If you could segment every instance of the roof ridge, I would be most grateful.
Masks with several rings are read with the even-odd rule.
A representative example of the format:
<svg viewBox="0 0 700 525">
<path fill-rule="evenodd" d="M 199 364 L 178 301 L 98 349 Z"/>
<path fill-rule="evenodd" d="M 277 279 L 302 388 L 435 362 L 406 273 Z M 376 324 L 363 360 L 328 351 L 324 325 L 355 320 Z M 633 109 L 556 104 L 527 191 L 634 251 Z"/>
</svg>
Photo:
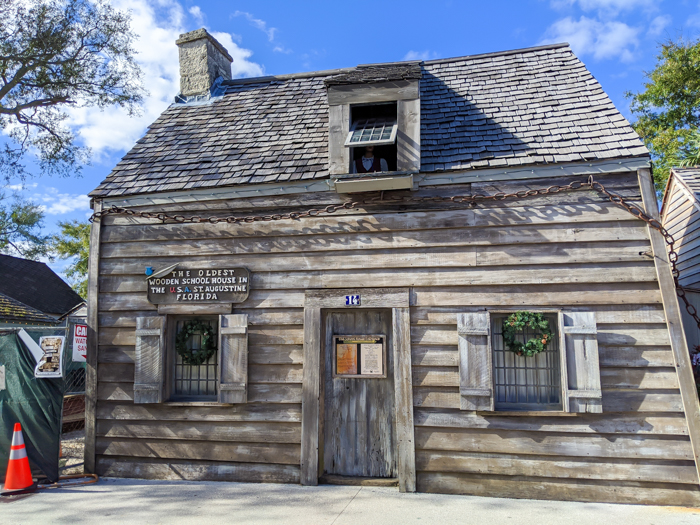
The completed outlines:
<svg viewBox="0 0 700 525">
<path fill-rule="evenodd" d="M 467 59 L 482 58 L 486 58 L 494 56 L 504 56 L 549 49 L 555 49 L 567 47 L 570 47 L 570 44 L 566 42 L 556 43 L 517 49 L 471 55 L 467 55 L 459 57 L 446 58 L 442 59 L 436 59 L 424 61 L 423 64 L 429 65 L 443 63 L 466 60 Z"/>
<path fill-rule="evenodd" d="M 262 83 L 299 79 L 330 76 L 345 73 L 352 72 L 360 68 L 364 68 L 382 66 L 392 66 L 408 64 L 424 64 L 428 65 L 461 61 L 467 59 L 482 58 L 486 58 L 494 56 L 505 56 L 509 55 L 548 49 L 556 49 L 571 46 L 565 42 L 524 48 L 456 57 L 422 61 L 411 60 L 394 62 L 363 64 L 351 67 L 305 72 L 242 78 L 238 79 L 224 80 L 221 85 L 226 86 L 231 86 Z"/>
</svg>

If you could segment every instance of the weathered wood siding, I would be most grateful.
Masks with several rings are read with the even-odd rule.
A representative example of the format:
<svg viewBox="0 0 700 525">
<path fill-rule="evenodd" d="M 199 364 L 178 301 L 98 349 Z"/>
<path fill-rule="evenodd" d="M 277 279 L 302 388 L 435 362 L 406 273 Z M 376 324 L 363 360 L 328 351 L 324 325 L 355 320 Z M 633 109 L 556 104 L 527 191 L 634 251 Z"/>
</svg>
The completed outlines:
<svg viewBox="0 0 700 525">
<path fill-rule="evenodd" d="M 582 191 L 482 204 L 474 208 L 446 203 L 415 205 L 389 203 L 312 218 L 238 224 L 166 224 L 134 217 L 108 216 L 101 229 L 97 425 L 97 472 L 108 475 L 299 482 L 301 396 L 304 290 L 310 288 L 411 287 L 411 329 L 417 482 L 418 490 L 501 496 L 700 505 L 700 493 L 661 301 L 646 225 L 591 191 Z M 135 318 L 157 313 L 146 297 L 145 266 L 164 267 L 179 261 L 201 264 L 246 266 L 252 273 L 251 297 L 233 310 L 249 316 L 248 403 L 236 406 L 133 405 Z M 596 312 L 604 413 L 556 416 L 477 415 L 460 410 L 457 314 L 473 307 L 562 307 Z M 342 202 L 348 198 L 330 192 L 188 204 L 168 209 L 190 215 L 275 213 Z M 501 182 L 420 189 L 419 195 L 489 194 L 568 183 L 569 177 L 555 179 Z M 639 201 L 637 174 L 596 176 L 609 188 Z"/>
<path fill-rule="evenodd" d="M 690 289 L 700 290 L 700 204 L 694 197 L 692 192 L 676 179 L 676 175 L 672 173 L 667 192 L 662 217 L 663 226 L 674 236 L 676 251 L 678 255 L 678 267 L 681 271 L 680 280 L 681 285 Z M 700 329 L 695 321 L 687 312 L 685 305 L 681 302 L 684 329 L 690 350 L 700 345 Z M 689 291 L 686 295 L 693 306 L 700 312 L 700 292 Z"/>
<path fill-rule="evenodd" d="M 678 261 L 677 265 L 681 272 L 680 282 L 683 286 L 700 289 L 700 205 L 693 196 L 692 192 L 673 176 L 669 184 L 668 193 L 664 207 L 662 218 L 663 225 L 673 236 L 676 242 L 676 250 L 678 254 Z"/>
</svg>

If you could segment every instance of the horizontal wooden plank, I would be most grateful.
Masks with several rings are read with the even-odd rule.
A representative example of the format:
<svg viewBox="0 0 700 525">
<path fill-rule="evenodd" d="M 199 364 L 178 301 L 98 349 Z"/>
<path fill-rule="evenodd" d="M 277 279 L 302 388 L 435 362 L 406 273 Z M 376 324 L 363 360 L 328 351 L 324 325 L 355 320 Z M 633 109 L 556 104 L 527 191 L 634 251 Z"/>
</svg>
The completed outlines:
<svg viewBox="0 0 700 525">
<path fill-rule="evenodd" d="M 667 328 L 665 324 L 630 325 L 628 324 L 606 324 L 597 327 L 597 337 L 599 344 L 607 346 L 632 346 L 638 344 L 648 346 L 670 346 L 670 341 Z"/>
<path fill-rule="evenodd" d="M 263 365 L 255 365 L 251 364 L 248 368 L 248 377 L 249 383 L 302 383 L 302 366 L 293 364 Z"/>
<path fill-rule="evenodd" d="M 413 403 L 415 407 L 455 408 L 459 409 L 461 405 L 459 391 L 458 387 L 413 387 Z"/>
<path fill-rule="evenodd" d="M 248 332 L 248 344 L 252 346 L 259 345 L 303 345 L 303 326 L 293 325 L 285 326 L 261 326 L 249 327 Z"/>
<path fill-rule="evenodd" d="M 135 346 L 98 346 L 98 363 L 128 363 L 133 364 L 135 356 Z"/>
<path fill-rule="evenodd" d="M 516 476 L 541 477 L 565 479 L 614 480 L 692 484 L 698 484 L 698 475 L 693 462 L 648 461 L 643 463 L 638 460 L 605 460 L 582 458 L 571 459 L 565 458 L 549 458 L 536 456 L 532 459 L 520 456 L 428 451 L 420 451 L 416 452 L 416 471 L 442 472 L 497 475 L 502 476 Z"/>
<path fill-rule="evenodd" d="M 417 489 L 421 492 L 452 494 L 466 494 L 489 497 L 542 499 L 553 500 L 666 505 L 675 505 L 693 507 L 700 507 L 700 492 L 697 488 L 679 484 L 675 485 L 656 483 L 592 480 L 569 480 L 559 481 L 548 479 L 519 477 L 511 479 L 498 476 L 490 476 L 470 474 L 418 472 L 417 477 Z"/>
<path fill-rule="evenodd" d="M 303 345 L 286 345 L 263 345 L 249 346 L 248 353 L 249 364 L 292 364 L 299 365 L 303 364 Z"/>
<path fill-rule="evenodd" d="M 641 389 L 674 390 L 679 388 L 678 380 L 675 368 L 601 368 L 600 373 L 602 388 L 617 388 L 624 389 L 628 388 Z"/>
<path fill-rule="evenodd" d="M 125 403 L 100 401 L 97 405 L 96 414 L 97 419 L 152 421 L 219 421 L 223 422 L 234 421 L 260 421 L 297 423 L 301 421 L 301 407 L 292 405 L 280 405 L 248 403 L 222 406 L 214 403 L 209 406 L 189 406 L 185 403 L 177 404 L 141 404 L 137 405 Z"/>
<path fill-rule="evenodd" d="M 603 413 L 610 412 L 668 412 L 683 413 L 683 408 L 680 393 L 659 393 L 640 391 L 630 391 L 626 392 L 622 391 L 604 391 L 602 400 L 603 408 Z"/>
<path fill-rule="evenodd" d="M 476 414 L 459 410 L 416 408 L 414 412 L 414 422 L 416 426 L 459 428 L 477 428 L 486 429 L 531 431 L 552 433 L 558 432 L 618 434 L 651 434 L 688 436 L 687 424 L 684 417 L 678 415 L 636 414 L 578 414 L 574 417 L 545 416 L 529 417 L 524 415 L 512 416 L 505 416 L 496 412 L 492 415 Z"/>
<path fill-rule="evenodd" d="M 619 241 L 598 243 L 550 243 L 523 245 L 443 247 L 424 251 L 412 248 L 406 249 L 350 250 L 342 252 L 342 257 L 337 256 L 339 252 L 258 254 L 243 254 L 236 256 L 236 264 L 248 268 L 253 274 L 263 272 L 353 270 L 399 268 L 461 268 L 475 266 L 486 266 L 550 264 L 584 264 L 624 262 L 649 262 L 649 258 L 643 254 L 650 249 L 647 241 Z M 181 262 L 181 257 L 142 257 L 138 254 L 132 254 L 127 258 L 102 260 L 100 266 L 100 276 L 131 275 L 140 275 L 145 265 L 154 264 L 162 267 Z M 230 260 L 230 256 L 212 257 L 189 253 L 187 259 L 194 266 L 226 265 Z"/>
<path fill-rule="evenodd" d="M 636 346 L 632 347 L 620 346 L 608 347 L 599 345 L 599 352 L 600 366 L 607 367 L 673 367 L 674 363 L 673 356 L 670 347 L 654 347 Z"/>
<path fill-rule="evenodd" d="M 459 371 L 459 367 L 439 367 L 417 366 L 413 366 L 412 370 L 413 386 L 416 387 L 439 386 L 444 387 L 459 387 L 460 383 Z"/>
<path fill-rule="evenodd" d="M 410 268 L 391 270 L 378 269 L 319 270 L 299 272 L 272 272 L 254 273 L 251 278 L 251 288 L 256 289 L 333 288 L 341 281 L 344 287 L 365 287 L 369 281 L 376 287 L 438 286 L 461 285 L 486 285 L 499 283 L 522 284 L 559 283 L 563 284 L 617 282 L 650 282 L 656 279 L 653 263 L 648 260 L 630 263 L 587 264 L 581 265 L 512 266 L 488 268 L 465 268 L 461 269 L 437 268 L 427 272 L 424 268 Z M 146 292 L 146 282 L 139 276 L 103 276 L 100 280 L 100 290 L 106 293 L 121 292 Z M 298 318 L 280 316 L 283 324 L 298 324 Z"/>
<path fill-rule="evenodd" d="M 262 345 L 256 346 L 249 346 L 248 358 L 250 364 L 292 364 L 299 365 L 303 363 L 303 345 L 274 345 L 270 346 Z M 134 363 L 135 349 L 133 346 L 116 347 L 108 346 L 100 346 L 98 354 L 98 363 Z"/>
<path fill-rule="evenodd" d="M 300 465 L 300 445 L 293 444 L 263 443 L 233 443 L 209 441 L 184 441 L 145 439 L 125 439 L 101 438 L 96 439 L 96 455 L 116 456 L 188 460 L 207 460 L 221 462 L 265 463 Z"/>
<path fill-rule="evenodd" d="M 301 443 L 301 427 L 299 423 L 277 422 L 189 421 L 166 421 L 100 420 L 96 424 L 96 433 L 98 437 L 113 438 L 165 439 L 188 440 L 221 441 L 252 442 L 261 443 Z"/>
<path fill-rule="evenodd" d="M 574 308 L 574 312 L 578 309 L 595 312 L 597 324 L 610 323 L 665 323 L 665 317 L 662 305 L 654 305 L 612 304 L 610 305 L 590 305 Z M 411 325 L 427 324 L 434 325 L 457 325 L 456 317 L 458 313 L 462 313 L 464 309 L 458 306 L 448 307 L 435 306 L 431 307 L 415 307 L 411 309 Z M 553 266 L 536 267 L 548 272 L 558 267 Z M 582 266 L 578 268 L 588 268 L 595 272 L 595 266 Z M 620 269 L 628 266 L 621 265 Z M 512 283 L 516 285 L 525 283 Z"/>
<path fill-rule="evenodd" d="M 413 366 L 441 366 L 450 367 L 459 366 L 459 355 L 457 346 L 426 346 L 411 344 L 412 362 Z"/>
<path fill-rule="evenodd" d="M 250 384 L 248 387 L 248 403 L 280 403 L 297 404 L 301 403 L 301 384 Z M 133 401 L 133 383 L 129 382 L 124 382 L 112 383 L 99 381 L 97 391 L 97 399 L 107 401 Z"/>
<path fill-rule="evenodd" d="M 525 454 L 609 458 L 637 458 L 693 461 L 692 447 L 688 438 L 675 436 L 617 435 L 612 439 L 606 435 L 551 434 L 506 430 L 470 429 L 444 429 L 424 427 L 416 427 L 415 433 L 416 449 L 501 454 Z"/>
<path fill-rule="evenodd" d="M 297 404 L 301 403 L 301 384 L 250 384 L 248 387 L 248 402 L 279 403 L 284 403 Z"/>
<path fill-rule="evenodd" d="M 98 382 L 134 382 L 134 372 L 135 368 L 133 364 L 127 363 L 102 363 L 98 368 Z"/>
<path fill-rule="evenodd" d="M 285 310 L 271 309 L 237 309 L 237 310 L 248 315 L 248 325 L 299 325 L 303 324 L 303 309 L 289 309 Z M 136 316 L 134 312 L 104 312 L 99 314 L 99 324 L 100 328 L 135 328 L 136 324 Z M 141 288 L 127 291 L 146 291 L 141 285 Z M 157 312 L 150 312 L 150 315 L 157 315 Z M 136 279 L 135 276 L 128 279 Z"/>
<path fill-rule="evenodd" d="M 238 236 L 227 228 L 222 230 L 228 234 L 211 239 L 173 238 L 156 241 L 150 240 L 134 240 L 130 242 L 108 243 L 101 244 L 101 259 L 124 258 L 136 252 L 142 257 L 158 257 L 166 253 L 172 256 L 188 256 L 194 251 L 202 256 L 257 254 L 325 252 L 344 250 L 373 250 L 480 245 L 502 245 L 554 243 L 584 243 L 601 241 L 638 241 L 649 242 L 645 226 L 641 222 L 627 221 L 588 224 L 584 223 L 571 227 L 567 224 L 557 224 L 517 226 L 505 225 L 471 228 L 466 224 L 450 229 L 430 229 L 433 225 L 429 222 L 422 226 L 428 229 L 388 230 L 379 232 L 333 233 L 310 235 L 243 237 Z"/>
<path fill-rule="evenodd" d="M 96 467 L 97 473 L 104 477 L 122 477 L 144 479 L 166 479 L 196 481 L 223 481 L 256 482 L 299 483 L 299 465 L 276 465 L 241 463 L 197 462 L 190 460 L 178 460 L 147 458 L 128 458 L 116 456 L 97 456 Z"/>
<path fill-rule="evenodd" d="M 470 287 L 453 287 L 448 289 L 432 288 L 413 288 L 411 306 L 427 306 L 500 307 L 526 306 L 531 307 L 568 307 L 585 304 L 585 305 L 618 303 L 629 304 L 659 304 L 662 300 L 656 283 L 647 284 L 643 283 L 621 283 L 617 284 L 562 285 Z"/>
</svg>

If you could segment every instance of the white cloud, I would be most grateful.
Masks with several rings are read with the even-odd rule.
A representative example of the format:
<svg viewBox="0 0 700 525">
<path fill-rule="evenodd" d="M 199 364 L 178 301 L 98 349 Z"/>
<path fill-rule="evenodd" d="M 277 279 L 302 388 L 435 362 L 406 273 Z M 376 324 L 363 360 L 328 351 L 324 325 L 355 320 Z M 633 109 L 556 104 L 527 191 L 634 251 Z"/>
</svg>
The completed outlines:
<svg viewBox="0 0 700 525">
<path fill-rule="evenodd" d="M 412 61 L 419 60 L 423 61 L 437 58 L 437 53 L 432 51 L 414 51 L 412 50 L 407 52 L 403 58 L 403 60 L 408 61 Z"/>
<path fill-rule="evenodd" d="M 293 52 L 292 50 L 280 45 L 278 45 L 273 48 L 273 52 L 276 52 L 286 54 L 290 54 Z"/>
<path fill-rule="evenodd" d="M 23 191 L 27 189 L 33 189 L 37 187 L 38 183 L 20 183 L 16 184 L 9 184 L 4 187 L 12 191 L 18 192 Z"/>
<path fill-rule="evenodd" d="M 200 26 L 204 25 L 205 16 L 200 7 L 196 5 L 194 5 L 188 10 L 198 25 Z"/>
<path fill-rule="evenodd" d="M 90 201 L 88 195 L 78 194 L 61 193 L 56 188 L 48 187 L 44 187 L 44 193 L 36 193 L 31 195 L 29 199 L 40 206 L 48 215 L 61 215 L 77 211 L 90 211 L 89 205 Z"/>
<path fill-rule="evenodd" d="M 237 17 L 242 16 L 246 18 L 252 26 L 258 29 L 267 35 L 269 41 L 273 43 L 277 28 L 271 27 L 268 28 L 267 24 L 264 20 L 256 18 L 251 13 L 247 12 L 239 11 L 235 11 L 232 15 L 232 17 Z"/>
<path fill-rule="evenodd" d="M 625 63 L 634 60 L 634 52 L 640 43 L 637 37 L 640 28 L 631 27 L 624 23 L 617 21 L 603 22 L 583 16 L 578 20 L 569 17 L 559 20 L 550 26 L 547 30 L 541 44 L 560 42 L 569 42 L 577 56 L 592 55 L 596 60 L 618 58 Z"/>
<path fill-rule="evenodd" d="M 178 50 L 175 43 L 179 35 L 193 29 L 181 4 L 175 0 L 112 0 L 111 4 L 116 8 L 130 10 L 132 14 L 132 29 L 139 37 L 135 44 L 137 52 L 136 58 L 144 74 L 144 84 L 150 95 L 145 98 L 141 116 L 129 117 L 123 109 L 113 107 L 102 110 L 96 108 L 75 108 L 70 110 L 70 124 L 98 160 L 107 152 L 122 152 L 128 150 L 144 134 L 145 130 L 174 100 L 179 91 L 179 73 Z M 234 77 L 256 76 L 264 74 L 263 67 L 250 60 L 253 51 L 240 47 L 233 39 L 235 35 L 217 32 L 212 34 L 229 52 L 233 58 L 232 71 Z M 194 12 L 203 16 L 201 9 Z"/>
<path fill-rule="evenodd" d="M 651 23 L 647 34 L 652 37 L 659 36 L 664 30 L 672 21 L 672 17 L 669 15 L 662 15 L 654 18 Z"/>
<path fill-rule="evenodd" d="M 551 0 L 550 5 L 556 9 L 562 9 L 572 7 L 577 4 L 584 11 L 596 11 L 616 14 L 622 11 L 627 11 L 639 9 L 650 10 L 656 10 L 656 5 L 658 0 Z"/>
</svg>

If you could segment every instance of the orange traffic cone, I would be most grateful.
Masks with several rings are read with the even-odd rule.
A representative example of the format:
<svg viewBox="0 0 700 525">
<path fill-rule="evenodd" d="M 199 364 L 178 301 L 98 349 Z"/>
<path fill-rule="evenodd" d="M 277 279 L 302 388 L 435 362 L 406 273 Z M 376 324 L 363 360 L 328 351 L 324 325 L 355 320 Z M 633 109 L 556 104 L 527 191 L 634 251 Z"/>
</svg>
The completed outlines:
<svg viewBox="0 0 700 525">
<path fill-rule="evenodd" d="M 15 494 L 19 492 L 29 492 L 36 489 L 32 476 L 21 429 L 20 423 L 15 423 L 13 437 L 6 475 L 5 484 L 2 493 L 4 495 Z"/>
</svg>

